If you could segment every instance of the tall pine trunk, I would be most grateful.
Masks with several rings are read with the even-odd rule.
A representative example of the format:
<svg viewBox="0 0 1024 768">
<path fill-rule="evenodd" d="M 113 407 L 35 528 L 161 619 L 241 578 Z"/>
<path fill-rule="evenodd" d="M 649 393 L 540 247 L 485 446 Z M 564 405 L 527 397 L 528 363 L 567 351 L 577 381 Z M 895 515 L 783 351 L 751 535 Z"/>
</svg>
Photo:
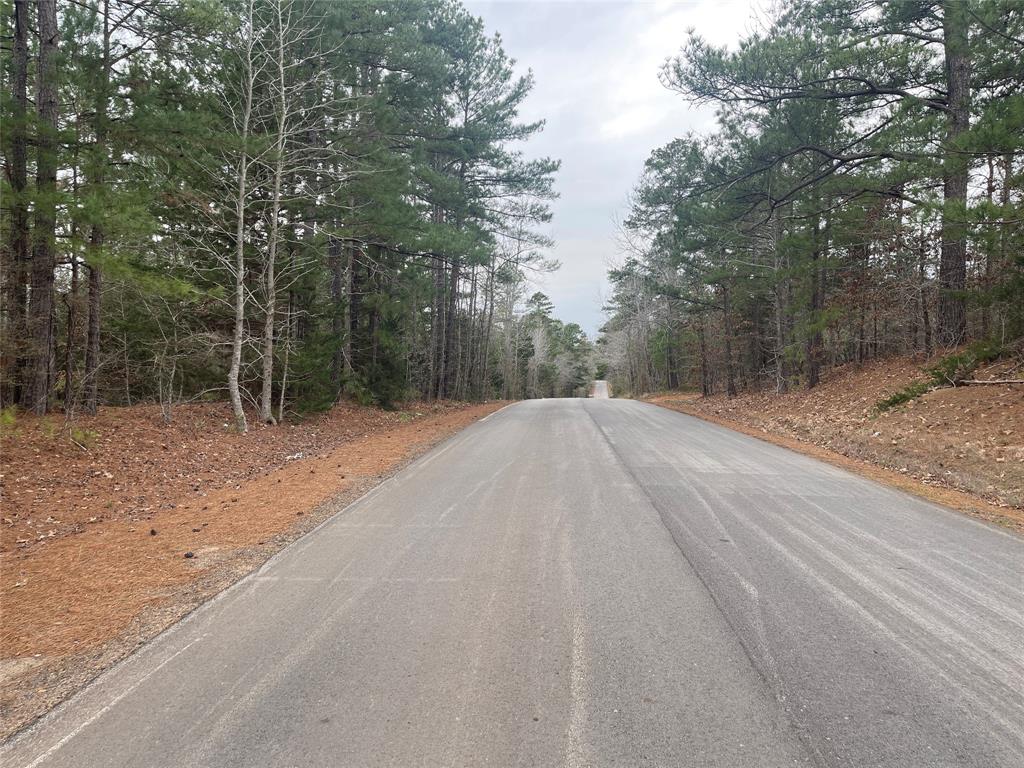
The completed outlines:
<svg viewBox="0 0 1024 768">
<path fill-rule="evenodd" d="M 943 163 L 943 180 L 944 202 L 942 217 L 942 234 L 939 276 L 939 341 L 948 348 L 961 343 L 966 339 L 966 304 L 965 299 L 967 246 L 966 207 L 969 178 L 969 160 L 967 155 L 958 151 L 957 140 L 969 129 L 971 68 L 969 46 L 969 5 L 961 0 L 946 0 L 943 4 L 943 32 L 947 93 L 947 124 Z"/>
<path fill-rule="evenodd" d="M 458 256 L 453 256 L 446 299 L 447 303 L 444 321 L 444 342 L 438 381 L 438 398 L 443 399 L 451 396 L 458 367 L 455 344 L 456 340 L 455 327 L 458 307 L 459 285 L 461 277 L 461 264 Z"/>
<path fill-rule="evenodd" d="M 773 214 L 772 233 L 773 260 L 775 279 L 773 290 L 773 304 L 775 328 L 775 365 L 776 393 L 782 394 L 788 391 L 789 383 L 786 362 L 786 315 L 788 310 L 786 302 L 786 285 L 788 278 L 784 276 L 787 265 L 784 258 L 781 247 L 782 235 L 782 222 L 780 214 Z"/>
<path fill-rule="evenodd" d="M 486 292 L 487 314 L 486 324 L 481 344 L 481 361 L 480 390 L 481 396 L 486 396 L 489 374 L 490 352 L 491 337 L 493 325 L 495 296 L 494 294 L 495 268 L 493 262 L 489 268 Z"/>
<path fill-rule="evenodd" d="M 11 357 L 3 361 L 5 370 L 9 370 L 9 377 L 0 393 L 4 402 L 16 402 L 21 399 L 24 388 L 25 349 L 23 348 L 27 307 L 26 285 L 30 274 L 30 240 L 29 211 L 27 201 L 27 162 L 28 148 L 27 129 L 28 95 L 27 91 L 29 48 L 29 0 L 16 0 L 14 7 L 14 37 L 11 63 L 12 75 L 12 113 L 9 129 L 10 139 L 9 176 L 11 190 L 9 203 L 11 210 L 10 259 L 3 274 L 5 322 L 3 330 L 6 351 Z"/>
<path fill-rule="evenodd" d="M 727 397 L 731 398 L 737 395 L 735 368 L 732 351 L 733 329 L 731 310 L 731 289 L 728 278 L 721 283 L 722 300 L 724 347 L 726 374 L 726 391 Z"/>
<path fill-rule="evenodd" d="M 703 398 L 713 395 L 713 386 L 707 339 L 705 316 L 703 312 L 699 315 L 698 332 L 701 372 L 701 389 Z"/>
<path fill-rule="evenodd" d="M 806 352 L 808 369 L 807 388 L 814 388 L 819 384 L 822 355 L 823 338 L 820 326 L 823 307 L 822 272 L 820 264 L 820 258 L 822 250 L 820 224 L 816 217 L 813 227 L 810 277 L 810 318 L 812 325 L 807 341 Z"/>
<path fill-rule="evenodd" d="M 84 390 L 83 411 L 95 415 L 98 405 L 98 372 L 100 353 L 100 319 L 102 292 L 101 252 L 105 239 L 105 233 L 102 221 L 94 221 L 90 237 L 88 252 L 89 274 L 88 329 L 84 379 Z M 103 2 L 103 43 L 100 79 L 94 119 L 95 142 L 94 153 L 94 165 L 89 183 L 99 189 L 106 183 L 106 173 L 108 161 L 108 151 L 107 147 L 110 73 L 110 46 L 111 40 L 109 6 L 109 0 Z"/>
<path fill-rule="evenodd" d="M 353 375 L 353 338 L 356 319 L 353 312 L 356 300 L 354 294 L 355 287 L 356 245 L 354 241 L 349 241 L 346 246 L 346 259 L 343 278 L 344 296 L 344 304 L 343 325 L 344 333 L 342 369 L 345 378 L 350 380 Z"/>
<path fill-rule="evenodd" d="M 37 113 L 38 117 L 36 185 L 36 196 L 32 237 L 32 271 L 28 318 L 29 357 L 28 384 L 23 394 L 23 406 L 38 414 L 44 414 L 48 407 L 50 376 L 54 287 L 58 152 L 58 32 L 56 0 L 37 0 L 39 51 L 37 74 Z"/>
<path fill-rule="evenodd" d="M 428 399 L 434 399 L 441 396 L 439 384 L 444 374 L 445 332 L 445 317 L 447 304 L 445 300 L 446 270 L 443 258 L 435 254 L 432 258 L 433 284 L 431 318 L 430 353 Z"/>
<path fill-rule="evenodd" d="M 74 411 L 74 363 L 76 352 L 77 322 L 79 294 L 79 263 L 77 257 L 73 253 L 71 261 L 71 281 L 66 297 L 67 312 L 66 317 L 64 359 L 64 400 L 63 407 L 65 414 L 71 415 Z"/>
<path fill-rule="evenodd" d="M 85 356 L 85 377 L 84 384 L 85 392 L 84 409 L 90 413 L 95 413 L 97 404 L 100 341 L 100 318 L 102 283 L 102 275 L 98 267 L 92 266 L 89 269 L 88 294 L 88 303 L 87 340 Z"/>
</svg>

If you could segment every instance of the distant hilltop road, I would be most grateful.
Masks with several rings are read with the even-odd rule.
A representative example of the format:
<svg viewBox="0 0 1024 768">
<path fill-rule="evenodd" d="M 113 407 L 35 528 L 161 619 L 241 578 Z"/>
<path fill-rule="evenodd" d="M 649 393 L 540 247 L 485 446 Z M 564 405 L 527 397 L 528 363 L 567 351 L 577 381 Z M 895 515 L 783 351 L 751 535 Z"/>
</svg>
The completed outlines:
<svg viewBox="0 0 1024 768">
<path fill-rule="evenodd" d="M 592 398 L 603 399 L 608 399 L 610 396 L 610 390 L 607 381 L 603 380 L 595 380 L 591 396 Z"/>
</svg>

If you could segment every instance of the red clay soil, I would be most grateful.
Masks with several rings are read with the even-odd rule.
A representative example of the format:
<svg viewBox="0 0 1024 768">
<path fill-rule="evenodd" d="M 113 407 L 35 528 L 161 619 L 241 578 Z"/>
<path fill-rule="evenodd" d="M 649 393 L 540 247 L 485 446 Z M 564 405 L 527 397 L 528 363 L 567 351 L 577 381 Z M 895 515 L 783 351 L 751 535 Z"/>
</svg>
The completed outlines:
<svg viewBox="0 0 1024 768">
<path fill-rule="evenodd" d="M 437 442 L 505 404 L 472 404 L 413 404 L 393 412 L 345 405 L 303 424 L 258 428 L 243 436 L 225 428 L 229 412 L 221 405 L 182 406 L 169 426 L 162 422 L 158 407 L 108 408 L 91 418 L 79 418 L 70 431 L 57 420 L 20 417 L 3 439 L 2 483 L 3 513 L 0 546 L 0 707 L 4 708 L 1 738 L 44 711 L 114 661 L 259 564 L 287 543 Z"/>
<path fill-rule="evenodd" d="M 646 398 L 652 402 L 722 424 L 755 436 L 791 447 L 988 520 L 995 521 L 1024 532 L 1024 385 L 959 386 L 934 390 L 883 413 L 875 407 L 878 401 L 926 378 L 920 361 L 900 359 L 834 369 L 815 390 L 802 389 L 781 395 L 771 392 L 750 392 L 731 399 L 718 395 L 706 398 L 686 393 L 664 393 Z M 1003 378 L 1008 362 L 977 373 L 976 378 Z"/>
</svg>

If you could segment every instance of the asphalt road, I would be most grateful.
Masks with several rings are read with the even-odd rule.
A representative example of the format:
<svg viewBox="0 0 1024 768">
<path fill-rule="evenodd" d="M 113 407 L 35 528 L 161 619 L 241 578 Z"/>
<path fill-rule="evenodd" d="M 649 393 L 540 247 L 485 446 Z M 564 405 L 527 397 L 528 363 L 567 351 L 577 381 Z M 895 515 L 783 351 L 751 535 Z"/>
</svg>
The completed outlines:
<svg viewBox="0 0 1024 768">
<path fill-rule="evenodd" d="M 1024 757 L 1024 539 L 790 452 L 668 410 L 629 401 L 582 399 L 525 402 L 498 412 L 439 447 L 136 654 L 0 752 L 3 766 L 355 766 L 900 766 L 1023 766 Z"/>
</svg>

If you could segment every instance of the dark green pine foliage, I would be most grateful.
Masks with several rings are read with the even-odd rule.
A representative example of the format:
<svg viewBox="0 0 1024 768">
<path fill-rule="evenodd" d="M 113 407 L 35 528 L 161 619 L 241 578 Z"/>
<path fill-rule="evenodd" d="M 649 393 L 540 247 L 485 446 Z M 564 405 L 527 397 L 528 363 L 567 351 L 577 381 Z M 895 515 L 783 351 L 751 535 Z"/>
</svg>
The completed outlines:
<svg viewBox="0 0 1024 768">
<path fill-rule="evenodd" d="M 415 397 L 518 397 L 526 394 L 526 270 L 551 269 L 542 254 L 556 162 L 523 155 L 541 124 L 520 122 L 517 113 L 532 88 L 532 74 L 521 75 L 495 38 L 455 0 L 159 0 L 94 0 L 57 4 L 58 46 L 48 48 L 43 84 L 58 88 L 56 133 L 42 131 L 29 102 L 40 55 L 36 4 L 7 1 L 0 8 L 14 46 L 4 49 L 3 72 L 5 86 L 2 120 L 20 128 L 4 134 L 4 199 L 19 202 L 3 208 L 3 329 L 6 340 L 40 332 L 3 358 L 2 402 L 89 412 L 100 405 L 159 400 L 168 419 L 179 402 L 233 396 L 236 427 L 246 430 L 256 405 L 264 422 L 331 405 L 341 396 L 386 405 Z M 27 216 L 45 194 L 56 212 L 54 239 Z M 39 158 L 56 164 L 58 189 L 41 192 L 32 184 Z M 559 366 L 585 346 L 579 339 L 547 349 L 542 364 Z M 26 300 L 33 278 L 53 307 L 48 327 Z M 583 374 L 554 377 L 563 392 Z M 46 245 L 33 263 L 30 243 Z"/>
<path fill-rule="evenodd" d="M 718 125 L 713 135 L 683 137 L 650 154 L 627 224 L 634 246 L 623 266 L 611 273 L 610 319 L 599 346 L 619 391 L 686 386 L 732 394 L 745 386 L 814 387 L 830 366 L 898 354 L 929 355 L 973 339 L 988 339 L 1010 352 L 1022 335 L 1020 240 L 1022 199 L 1021 47 L 1024 15 L 1019 4 L 1002 0 L 887 2 L 880 0 L 823 0 L 781 4 L 769 21 L 732 48 L 717 48 L 694 33 L 662 71 L 662 83 L 689 100 L 718 108 Z"/>
</svg>

